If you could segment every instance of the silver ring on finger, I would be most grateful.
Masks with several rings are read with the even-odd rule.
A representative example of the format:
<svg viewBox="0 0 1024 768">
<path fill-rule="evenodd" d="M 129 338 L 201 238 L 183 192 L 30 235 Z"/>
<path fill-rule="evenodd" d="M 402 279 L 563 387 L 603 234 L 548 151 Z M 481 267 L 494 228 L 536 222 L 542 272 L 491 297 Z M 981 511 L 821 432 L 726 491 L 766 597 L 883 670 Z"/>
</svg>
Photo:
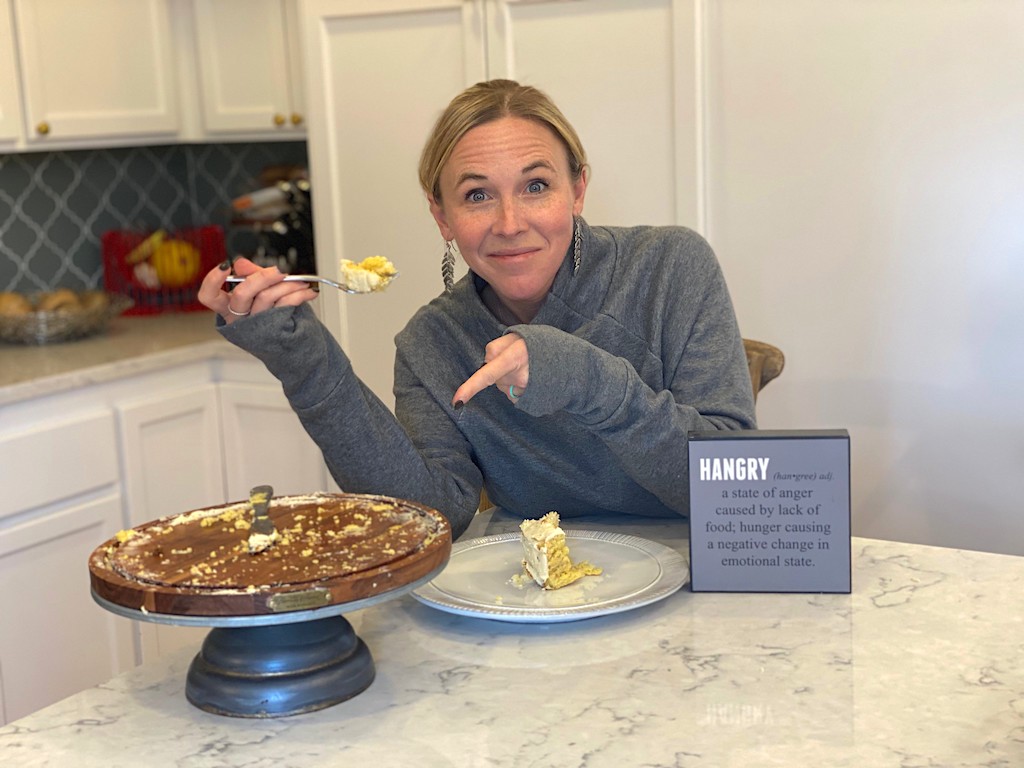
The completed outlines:
<svg viewBox="0 0 1024 768">
<path fill-rule="evenodd" d="M 251 314 L 251 309 L 245 312 L 238 312 L 232 309 L 230 303 L 226 306 L 230 314 L 237 317 L 243 317 L 247 316 Z"/>
</svg>

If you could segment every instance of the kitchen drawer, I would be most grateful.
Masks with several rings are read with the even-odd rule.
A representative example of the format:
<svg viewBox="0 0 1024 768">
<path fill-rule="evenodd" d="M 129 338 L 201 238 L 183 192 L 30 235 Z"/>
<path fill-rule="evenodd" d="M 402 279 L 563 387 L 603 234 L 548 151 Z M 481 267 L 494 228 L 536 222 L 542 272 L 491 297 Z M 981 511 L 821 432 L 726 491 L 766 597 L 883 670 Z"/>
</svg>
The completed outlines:
<svg viewBox="0 0 1024 768">
<path fill-rule="evenodd" d="M 107 409 L 59 421 L 51 421 L 25 431 L 0 435 L 0 466 L 4 482 L 4 491 L 0 496 L 0 519 L 34 508 L 117 483 L 119 476 L 115 425 L 113 413 Z"/>
</svg>

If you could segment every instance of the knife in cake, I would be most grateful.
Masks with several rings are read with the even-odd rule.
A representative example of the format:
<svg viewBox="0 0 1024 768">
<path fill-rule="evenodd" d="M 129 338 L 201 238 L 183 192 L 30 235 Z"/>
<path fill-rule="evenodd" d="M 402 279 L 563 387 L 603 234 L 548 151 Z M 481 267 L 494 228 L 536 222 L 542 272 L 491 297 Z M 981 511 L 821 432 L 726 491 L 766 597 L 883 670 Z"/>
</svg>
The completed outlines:
<svg viewBox="0 0 1024 768">
<path fill-rule="evenodd" d="M 273 495 L 273 488 L 268 485 L 259 485 L 250 490 L 250 502 L 253 512 L 253 517 L 249 539 L 249 553 L 261 552 L 271 546 L 278 536 L 276 529 L 268 513 L 268 508 Z"/>
</svg>

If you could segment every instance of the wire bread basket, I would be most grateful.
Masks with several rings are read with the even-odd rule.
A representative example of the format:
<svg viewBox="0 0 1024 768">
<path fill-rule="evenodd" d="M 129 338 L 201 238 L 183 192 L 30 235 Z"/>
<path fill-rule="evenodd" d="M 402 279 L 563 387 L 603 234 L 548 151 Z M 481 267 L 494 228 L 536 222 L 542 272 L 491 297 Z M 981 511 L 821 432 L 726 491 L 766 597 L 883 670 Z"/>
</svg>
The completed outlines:
<svg viewBox="0 0 1024 768">
<path fill-rule="evenodd" d="M 110 320 L 120 315 L 132 306 L 133 301 L 125 295 L 91 292 L 91 300 L 79 306 L 50 310 L 37 309 L 21 314 L 0 315 L 0 340 L 13 343 L 39 345 L 69 341 L 94 335 L 105 330 Z M 38 293 L 28 298 L 34 307 L 38 305 L 39 297 Z"/>
</svg>

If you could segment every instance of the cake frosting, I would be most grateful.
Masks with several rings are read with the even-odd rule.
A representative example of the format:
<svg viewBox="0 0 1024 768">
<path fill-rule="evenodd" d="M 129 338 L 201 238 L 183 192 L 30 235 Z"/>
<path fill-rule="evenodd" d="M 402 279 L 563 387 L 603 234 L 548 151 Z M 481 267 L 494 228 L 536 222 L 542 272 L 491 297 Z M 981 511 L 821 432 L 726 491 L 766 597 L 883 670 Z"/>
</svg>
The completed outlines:
<svg viewBox="0 0 1024 768">
<path fill-rule="evenodd" d="M 575 563 L 571 560 L 564 530 L 560 526 L 560 518 L 557 512 L 551 511 L 538 520 L 524 520 L 520 527 L 523 552 L 523 569 L 539 585 L 545 589 L 558 589 L 589 575 L 599 575 L 603 570 L 586 561 Z"/>
<path fill-rule="evenodd" d="M 280 537 L 276 529 L 268 533 L 263 533 L 251 532 L 248 538 L 248 550 L 250 554 L 257 554 L 266 550 L 272 546 L 278 541 Z"/>
</svg>

